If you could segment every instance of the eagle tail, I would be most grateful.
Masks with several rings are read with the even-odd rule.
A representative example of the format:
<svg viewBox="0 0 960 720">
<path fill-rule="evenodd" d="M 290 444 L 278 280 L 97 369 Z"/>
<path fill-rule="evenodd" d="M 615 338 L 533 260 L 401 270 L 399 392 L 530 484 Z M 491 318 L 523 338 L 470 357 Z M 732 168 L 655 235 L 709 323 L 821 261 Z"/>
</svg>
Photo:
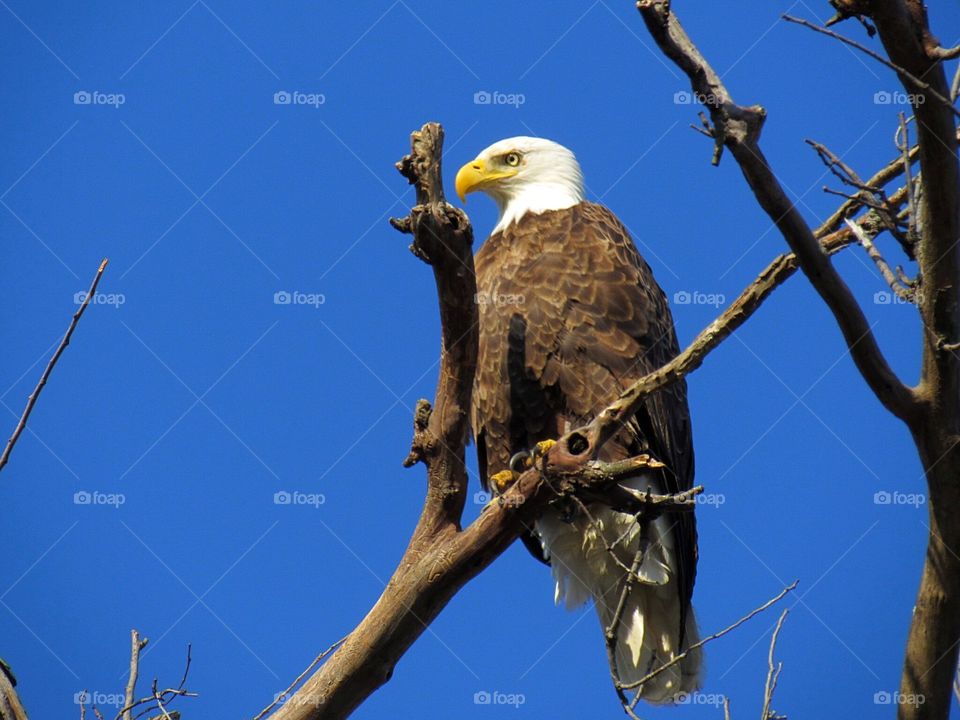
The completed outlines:
<svg viewBox="0 0 960 720">
<path fill-rule="evenodd" d="M 692 609 L 688 610 L 683 645 L 678 644 L 678 630 L 680 622 L 679 602 L 674 588 L 643 585 L 635 585 L 630 592 L 619 624 L 616 651 L 617 670 L 621 682 L 625 684 L 635 683 L 671 661 L 700 639 Z M 683 694 L 693 692 L 699 687 L 702 658 L 701 648 L 696 648 L 680 661 L 664 670 L 640 687 L 631 690 L 628 695 L 639 690 L 642 698 L 650 703 L 670 703 Z M 619 591 L 596 598 L 596 608 L 604 633 L 612 623 L 620 595 Z"/>
<path fill-rule="evenodd" d="M 625 566 L 630 566 L 641 541 L 639 529 L 633 517 L 601 506 L 591 508 L 592 522 L 582 515 L 567 523 L 555 512 L 546 514 L 536 523 L 545 554 L 549 558 L 556 583 L 556 601 L 572 609 L 593 598 L 604 633 L 613 622 L 626 578 Z M 629 593 L 619 622 L 616 660 L 621 683 L 633 683 L 672 661 L 700 639 L 692 606 L 687 606 L 682 644 L 680 640 L 681 600 L 677 585 L 677 563 L 670 518 L 662 515 L 651 523 L 644 557 Z M 639 688 L 642 699 L 654 703 L 668 703 L 699 688 L 703 653 L 697 648 Z M 606 547 L 619 539 L 621 543 L 615 549 L 615 559 Z M 642 479 L 637 487 L 650 487 Z"/>
</svg>

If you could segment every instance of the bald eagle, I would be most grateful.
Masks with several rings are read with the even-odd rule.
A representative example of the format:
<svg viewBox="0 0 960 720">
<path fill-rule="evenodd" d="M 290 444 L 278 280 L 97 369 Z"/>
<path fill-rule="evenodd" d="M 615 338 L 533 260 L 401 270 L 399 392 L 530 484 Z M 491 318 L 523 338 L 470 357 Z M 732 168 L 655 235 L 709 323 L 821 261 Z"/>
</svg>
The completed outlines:
<svg viewBox="0 0 960 720">
<path fill-rule="evenodd" d="M 455 180 L 458 196 L 481 190 L 496 202 L 500 219 L 475 257 L 480 325 L 479 357 L 472 402 L 472 423 L 482 481 L 508 470 L 512 456 L 587 423 L 636 380 L 666 363 L 678 353 L 676 334 L 666 298 L 622 223 L 606 207 L 586 201 L 581 169 L 572 151 L 554 142 L 533 137 L 516 137 L 492 144 L 459 170 Z M 616 660 L 621 681 L 634 682 L 674 659 L 700 639 L 691 603 L 697 563 L 697 537 L 693 513 L 662 514 L 649 528 L 649 545 L 620 623 Z M 552 567 L 556 601 L 572 609 L 592 599 L 604 629 L 611 624 L 629 566 L 642 538 L 635 518 L 598 503 L 588 507 L 590 516 L 547 508 L 524 539 L 529 549 Z M 685 384 L 681 381 L 655 394 L 601 450 L 599 460 L 612 461 L 648 452 L 666 467 L 629 480 L 630 487 L 664 493 L 680 492 L 693 486 L 694 458 Z M 699 686 L 701 654 L 699 648 L 640 688 L 641 696 L 652 703 L 669 702 Z M 620 540 L 615 561 L 605 547 Z"/>
</svg>

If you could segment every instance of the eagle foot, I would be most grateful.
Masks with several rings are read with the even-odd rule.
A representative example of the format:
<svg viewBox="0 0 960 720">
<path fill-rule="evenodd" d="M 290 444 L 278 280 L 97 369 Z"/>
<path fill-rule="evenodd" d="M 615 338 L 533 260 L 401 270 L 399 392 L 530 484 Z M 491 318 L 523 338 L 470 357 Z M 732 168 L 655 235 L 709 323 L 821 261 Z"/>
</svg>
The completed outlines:
<svg viewBox="0 0 960 720">
<path fill-rule="evenodd" d="M 510 469 L 516 473 L 520 473 L 535 466 L 536 462 L 545 456 L 558 442 L 554 440 L 551 439 L 537 442 L 531 450 L 523 450 L 516 453 L 510 458 L 509 465 Z"/>
<path fill-rule="evenodd" d="M 497 493 L 501 494 L 505 492 L 515 483 L 520 475 L 512 470 L 504 470 L 493 475 L 489 478 L 489 482 L 492 487 L 496 489 Z"/>
<path fill-rule="evenodd" d="M 532 450 L 532 459 L 535 461 L 545 456 L 553 447 L 557 445 L 557 440 L 548 439 L 537 443 Z"/>
</svg>

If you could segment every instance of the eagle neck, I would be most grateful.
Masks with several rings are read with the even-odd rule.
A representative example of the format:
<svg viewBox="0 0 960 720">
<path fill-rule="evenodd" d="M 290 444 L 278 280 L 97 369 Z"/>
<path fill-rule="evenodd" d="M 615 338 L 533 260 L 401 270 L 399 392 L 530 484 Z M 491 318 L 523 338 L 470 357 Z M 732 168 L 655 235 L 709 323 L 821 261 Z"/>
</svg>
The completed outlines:
<svg viewBox="0 0 960 720">
<path fill-rule="evenodd" d="M 581 190 L 569 183 L 537 183 L 521 188 L 509 196 L 494 196 L 500 215 L 497 223 L 492 232 L 494 233 L 502 231 L 519 221 L 528 214 L 540 214 L 548 211 L 563 210 L 578 204 L 584 200 Z"/>
</svg>

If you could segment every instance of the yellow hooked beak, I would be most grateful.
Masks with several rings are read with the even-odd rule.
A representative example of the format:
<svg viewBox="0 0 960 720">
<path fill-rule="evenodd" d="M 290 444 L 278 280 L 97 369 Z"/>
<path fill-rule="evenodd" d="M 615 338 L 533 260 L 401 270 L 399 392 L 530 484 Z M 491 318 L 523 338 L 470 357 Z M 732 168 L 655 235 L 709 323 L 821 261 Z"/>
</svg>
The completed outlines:
<svg viewBox="0 0 960 720">
<path fill-rule="evenodd" d="M 462 166 L 456 175 L 455 184 L 456 192 L 462 202 L 466 202 L 465 196 L 469 193 L 480 189 L 499 179 L 514 176 L 517 171 L 512 168 L 508 170 L 491 170 L 483 159 L 478 158 Z"/>
</svg>

